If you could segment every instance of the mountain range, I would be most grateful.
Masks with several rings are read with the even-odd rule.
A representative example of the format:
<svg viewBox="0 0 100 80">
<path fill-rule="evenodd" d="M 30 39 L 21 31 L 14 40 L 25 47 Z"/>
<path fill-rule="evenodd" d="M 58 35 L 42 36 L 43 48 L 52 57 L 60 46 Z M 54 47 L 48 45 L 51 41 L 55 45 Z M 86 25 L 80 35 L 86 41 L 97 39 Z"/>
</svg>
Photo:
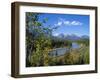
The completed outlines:
<svg viewBox="0 0 100 80">
<path fill-rule="evenodd" d="M 74 34 L 68 35 L 60 34 L 56 36 L 52 36 L 59 39 L 63 39 L 64 41 L 64 39 L 71 40 L 76 40 L 85 39 L 89 39 L 89 36 L 86 35 L 78 36 Z"/>
</svg>

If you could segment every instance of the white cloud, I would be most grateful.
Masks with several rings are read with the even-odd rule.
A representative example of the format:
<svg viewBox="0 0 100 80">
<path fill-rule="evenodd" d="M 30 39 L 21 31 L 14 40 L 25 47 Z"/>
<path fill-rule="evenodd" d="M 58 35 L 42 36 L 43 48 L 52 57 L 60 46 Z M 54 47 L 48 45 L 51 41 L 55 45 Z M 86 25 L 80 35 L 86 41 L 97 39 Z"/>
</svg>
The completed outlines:
<svg viewBox="0 0 100 80">
<path fill-rule="evenodd" d="M 56 24 L 54 25 L 57 26 L 61 26 L 62 24 L 62 22 L 60 21 Z"/>
<path fill-rule="evenodd" d="M 59 26 L 62 25 L 62 22 L 58 22 L 57 26 L 58 24 Z"/>
<path fill-rule="evenodd" d="M 54 33 L 53 36 L 58 36 L 59 34 L 58 33 Z"/>
<path fill-rule="evenodd" d="M 82 23 L 78 21 L 73 21 L 72 20 L 71 25 L 82 25 Z"/>
<path fill-rule="evenodd" d="M 82 26 L 80 25 L 84 24 L 79 21 L 74 21 L 76 20 L 71 21 L 60 18 L 59 21 L 54 25 L 57 26 L 65 25 L 68 26 Z"/>
<path fill-rule="evenodd" d="M 69 25 L 70 23 L 70 21 L 65 21 L 63 22 L 65 25 Z"/>
</svg>

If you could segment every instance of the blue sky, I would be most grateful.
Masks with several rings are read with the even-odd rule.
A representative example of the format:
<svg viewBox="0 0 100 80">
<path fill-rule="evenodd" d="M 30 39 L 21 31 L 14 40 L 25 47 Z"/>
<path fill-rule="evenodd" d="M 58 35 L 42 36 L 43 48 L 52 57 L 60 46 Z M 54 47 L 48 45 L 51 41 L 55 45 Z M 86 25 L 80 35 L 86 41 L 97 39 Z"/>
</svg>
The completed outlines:
<svg viewBox="0 0 100 80">
<path fill-rule="evenodd" d="M 88 15 L 82 15 L 68 14 L 58 14 L 44 13 L 46 14 L 42 14 L 39 18 L 41 20 L 45 18 L 48 18 L 48 20 L 45 25 L 51 25 L 52 28 L 58 26 L 58 28 L 57 29 L 53 31 L 53 35 L 57 36 L 58 35 L 62 33 L 66 35 L 70 35 L 74 34 L 78 36 L 86 35 L 89 36 L 89 26 L 90 18 L 89 20 L 90 16 Z"/>
</svg>

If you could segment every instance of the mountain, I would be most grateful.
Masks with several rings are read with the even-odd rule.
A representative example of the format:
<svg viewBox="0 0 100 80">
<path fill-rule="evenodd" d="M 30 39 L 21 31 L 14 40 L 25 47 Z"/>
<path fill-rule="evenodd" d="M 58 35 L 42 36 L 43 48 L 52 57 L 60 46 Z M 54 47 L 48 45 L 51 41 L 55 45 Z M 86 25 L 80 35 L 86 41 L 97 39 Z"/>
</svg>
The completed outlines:
<svg viewBox="0 0 100 80">
<path fill-rule="evenodd" d="M 68 35 L 67 34 L 66 39 L 71 40 L 79 40 L 81 38 L 79 36 L 72 34 L 73 35 Z"/>
<path fill-rule="evenodd" d="M 81 39 L 89 39 L 89 36 L 85 35 L 81 36 Z"/>
<path fill-rule="evenodd" d="M 62 34 L 60 34 L 56 37 L 61 38 L 65 38 L 65 35 L 61 33 Z"/>
<path fill-rule="evenodd" d="M 78 36 L 74 34 L 69 35 L 65 35 L 61 33 L 62 34 L 60 34 L 56 36 L 53 36 L 57 39 L 61 39 L 66 40 L 76 40 L 85 39 L 89 39 L 89 36 L 85 35 L 81 36 Z"/>
</svg>

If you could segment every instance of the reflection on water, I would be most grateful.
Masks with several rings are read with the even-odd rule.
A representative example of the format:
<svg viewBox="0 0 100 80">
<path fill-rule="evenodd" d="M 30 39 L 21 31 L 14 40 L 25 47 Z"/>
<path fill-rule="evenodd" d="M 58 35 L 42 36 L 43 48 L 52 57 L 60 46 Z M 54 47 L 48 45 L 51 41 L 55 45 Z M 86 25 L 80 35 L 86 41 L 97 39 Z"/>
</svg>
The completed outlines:
<svg viewBox="0 0 100 80">
<path fill-rule="evenodd" d="M 64 55 L 64 54 L 69 52 L 71 50 L 68 48 L 57 48 L 53 50 L 48 53 L 52 56 L 59 56 Z M 79 44 L 78 44 L 74 42 L 72 43 L 72 47 L 70 48 L 75 49 L 76 49 L 80 47 Z"/>
<path fill-rule="evenodd" d="M 50 54 L 52 56 L 59 56 L 65 54 L 65 53 L 70 51 L 69 50 L 68 48 L 57 48 L 54 50 L 50 51 L 49 55 Z"/>
<path fill-rule="evenodd" d="M 72 44 L 72 49 L 76 49 L 80 47 L 79 44 L 78 44 L 74 42 Z"/>
</svg>

